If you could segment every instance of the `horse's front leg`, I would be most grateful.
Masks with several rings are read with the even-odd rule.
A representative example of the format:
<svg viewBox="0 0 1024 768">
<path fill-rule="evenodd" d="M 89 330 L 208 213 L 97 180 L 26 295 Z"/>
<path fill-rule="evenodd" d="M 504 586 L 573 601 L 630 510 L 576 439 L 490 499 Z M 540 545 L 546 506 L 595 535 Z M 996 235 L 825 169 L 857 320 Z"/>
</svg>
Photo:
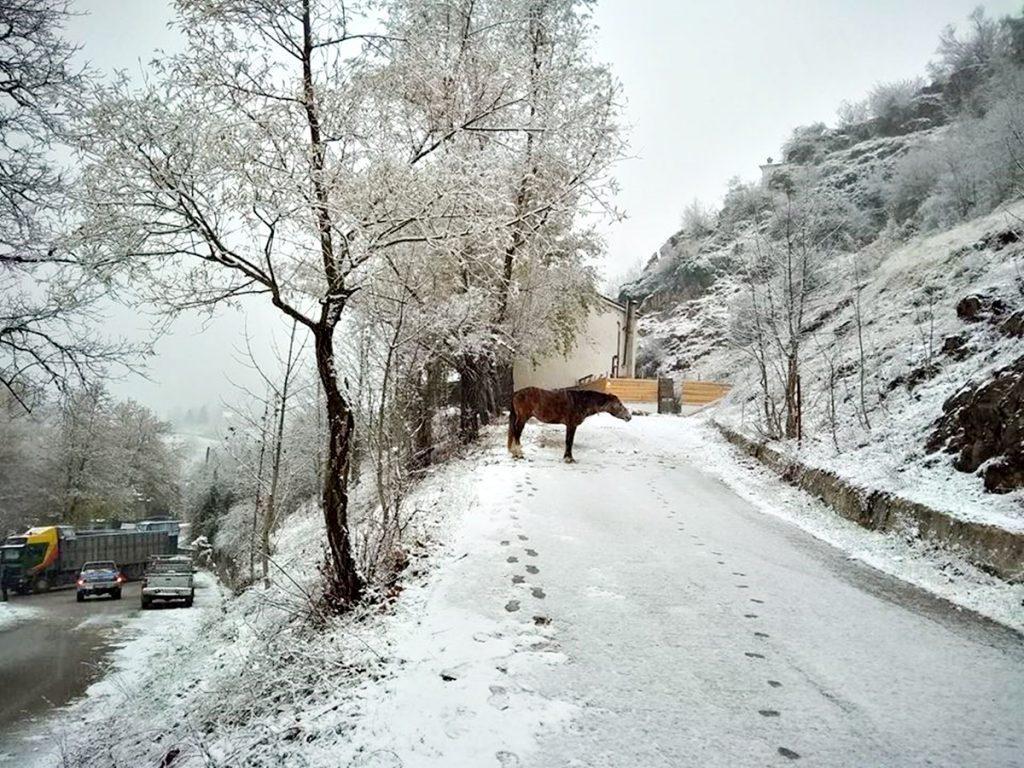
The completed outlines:
<svg viewBox="0 0 1024 768">
<path fill-rule="evenodd" d="M 572 448 L 577 424 L 567 424 L 566 429 L 566 438 L 564 459 L 565 463 L 574 463 L 575 461 L 572 455 Z"/>
<path fill-rule="evenodd" d="M 527 419 L 520 416 L 513 411 L 513 417 L 514 421 L 510 421 L 510 443 L 509 448 L 513 458 L 520 459 L 524 458 L 521 442 L 521 438 Z"/>
</svg>

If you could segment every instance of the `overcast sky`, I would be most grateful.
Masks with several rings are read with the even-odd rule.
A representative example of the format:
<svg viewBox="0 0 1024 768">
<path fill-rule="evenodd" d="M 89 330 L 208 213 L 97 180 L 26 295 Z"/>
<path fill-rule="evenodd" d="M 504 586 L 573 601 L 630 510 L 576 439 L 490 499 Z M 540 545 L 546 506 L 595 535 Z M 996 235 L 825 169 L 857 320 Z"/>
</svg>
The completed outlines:
<svg viewBox="0 0 1024 768">
<path fill-rule="evenodd" d="M 631 158 L 620 165 L 617 176 L 621 189 L 618 202 L 629 218 L 608 228 L 605 270 L 614 275 L 652 254 L 678 227 L 682 208 L 695 197 L 711 205 L 719 201 L 731 177 L 755 178 L 766 157 L 775 155 L 794 126 L 820 120 L 831 124 L 840 101 L 862 97 L 876 82 L 923 75 L 943 26 L 964 21 L 978 0 L 604 0 L 596 5 L 596 58 L 609 64 L 622 83 L 626 102 L 625 121 L 631 144 Z M 117 393 L 139 399 L 166 416 L 171 410 L 235 397 L 225 377 L 244 382 L 253 379 L 233 358 L 245 321 L 240 312 L 226 311 L 204 324 L 197 318 L 182 318 L 158 345 L 156 358 L 149 365 L 149 382 L 135 376 L 114 385 Z M 101 74 L 120 69 L 139 74 L 157 49 L 174 50 L 178 44 L 176 33 L 167 29 L 172 7 L 168 0 L 77 0 L 76 6 L 87 13 L 73 21 L 67 34 L 83 46 L 82 54 Z M 995 0 L 981 4 L 994 16 L 1019 11 L 1022 0 Z M 277 320 L 270 311 L 248 310 L 249 329 L 260 329 Z M 114 322 L 122 328 L 140 324 L 119 312 Z"/>
</svg>

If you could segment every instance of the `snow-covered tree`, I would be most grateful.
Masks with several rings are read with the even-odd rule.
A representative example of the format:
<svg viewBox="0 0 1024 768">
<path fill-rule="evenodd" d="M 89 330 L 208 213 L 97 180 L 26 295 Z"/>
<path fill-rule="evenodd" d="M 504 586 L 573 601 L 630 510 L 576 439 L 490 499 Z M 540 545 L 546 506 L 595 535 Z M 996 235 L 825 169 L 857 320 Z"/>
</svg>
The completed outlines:
<svg viewBox="0 0 1024 768">
<path fill-rule="evenodd" d="M 335 353 L 335 336 L 363 288 L 406 256 L 436 260 L 435 275 L 466 274 L 469 289 L 481 281 L 490 326 L 504 322 L 516 297 L 513 278 L 531 262 L 544 267 L 580 250 L 580 233 L 571 227 L 606 167 L 613 130 L 610 80 L 585 58 L 584 6 L 571 2 L 531 3 L 407 2 L 388 7 L 383 20 L 335 0 L 298 0 L 292 3 L 257 0 L 179 0 L 177 23 L 187 42 L 183 53 L 158 62 L 151 80 L 137 89 L 122 81 L 103 88 L 81 131 L 84 174 L 81 235 L 90 255 L 123 263 L 138 293 L 174 312 L 259 295 L 309 332 L 324 399 L 327 431 L 323 499 L 331 566 L 328 598 L 341 607 L 357 599 L 363 586 L 353 559 L 347 516 L 353 397 Z M 533 260 L 521 258 L 527 243 L 534 244 Z"/>
<path fill-rule="evenodd" d="M 108 343 L 93 332 L 91 325 L 100 317 L 96 303 L 108 293 L 102 264 L 91 263 L 68 248 L 63 236 L 68 199 L 67 179 L 54 160 L 54 147 L 64 139 L 66 123 L 81 95 L 86 80 L 71 60 L 76 49 L 60 35 L 69 14 L 69 0 L 19 0 L 0 4 L 0 386 L 28 409 L 44 384 L 77 385 L 114 362 L 126 360 L 135 351 L 121 343 Z"/>
<path fill-rule="evenodd" d="M 762 400 L 763 430 L 771 437 L 799 438 L 802 427 L 802 392 L 801 367 L 814 326 L 812 320 L 839 288 L 836 275 L 840 254 L 852 248 L 863 230 L 863 219 L 854 206 L 839 193 L 818 187 L 812 175 L 788 174 L 774 177 L 774 194 L 752 212 L 755 228 L 741 275 L 742 288 L 731 311 L 731 342 L 751 356 L 758 374 Z"/>
<path fill-rule="evenodd" d="M 402 56 L 440 47 L 445 68 L 460 72 L 471 68 L 496 73 L 482 81 L 477 73 L 464 78 L 470 89 L 455 89 L 451 78 L 438 80 L 435 89 L 413 91 L 418 111 L 441 135 L 466 122 L 461 116 L 489 92 L 476 87 L 479 82 L 496 83 L 510 101 L 503 126 L 516 129 L 497 133 L 485 126 L 470 126 L 477 140 L 444 153 L 436 162 L 453 163 L 457 175 L 469 167 L 489 170 L 490 187 L 486 206 L 497 227 L 444 242 L 430 256 L 428 275 L 415 268 L 410 274 L 426 291 L 415 295 L 427 302 L 450 308 L 449 318 L 459 321 L 447 331 L 447 356 L 459 373 L 463 437 L 472 438 L 479 424 L 504 408 L 510 391 L 512 358 L 547 354 L 570 345 L 597 283 L 586 262 L 602 247 L 592 228 L 597 216 L 610 215 L 608 169 L 623 150 L 616 123 L 618 86 L 605 68 L 592 62 L 590 47 L 592 32 L 587 5 L 573 0 L 520 0 L 513 2 L 401 3 L 394 34 L 410 42 L 393 64 L 403 72 L 411 67 Z"/>
<path fill-rule="evenodd" d="M 943 84 L 943 94 L 953 109 L 979 113 L 984 111 L 982 88 L 993 74 L 1001 59 L 1006 57 L 1011 52 L 1010 24 L 1003 24 L 987 15 L 980 5 L 969 16 L 966 31 L 962 32 L 951 24 L 942 31 L 936 53 L 937 57 L 929 66 L 930 73 L 936 81 Z"/>
<path fill-rule="evenodd" d="M 101 384 L 95 383 L 69 392 L 58 401 L 53 419 L 55 423 L 53 441 L 46 458 L 50 480 L 43 491 L 53 505 L 49 515 L 56 515 L 62 522 L 83 524 L 94 518 L 139 519 L 157 514 L 166 515 L 177 511 L 181 477 L 180 458 L 168 442 L 168 426 L 146 408 L 135 402 L 114 400 Z"/>
</svg>

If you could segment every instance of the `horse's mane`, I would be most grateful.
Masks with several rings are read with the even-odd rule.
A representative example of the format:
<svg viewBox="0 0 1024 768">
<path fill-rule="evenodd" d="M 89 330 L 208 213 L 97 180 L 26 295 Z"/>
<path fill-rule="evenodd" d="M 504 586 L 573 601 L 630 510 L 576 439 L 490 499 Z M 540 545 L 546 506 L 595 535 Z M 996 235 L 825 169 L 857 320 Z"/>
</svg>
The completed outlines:
<svg viewBox="0 0 1024 768">
<path fill-rule="evenodd" d="M 613 395 L 592 390 L 578 389 L 568 389 L 567 392 L 577 405 L 592 407 L 602 407 L 617 398 Z"/>
</svg>

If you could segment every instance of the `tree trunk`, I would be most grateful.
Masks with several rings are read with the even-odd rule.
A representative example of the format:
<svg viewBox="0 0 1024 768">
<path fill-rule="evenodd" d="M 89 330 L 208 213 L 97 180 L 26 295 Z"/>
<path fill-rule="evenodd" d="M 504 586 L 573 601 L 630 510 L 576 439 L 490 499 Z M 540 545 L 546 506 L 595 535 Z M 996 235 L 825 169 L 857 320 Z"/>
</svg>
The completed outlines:
<svg viewBox="0 0 1024 768">
<path fill-rule="evenodd" d="M 800 405 L 798 392 L 799 388 L 798 356 L 794 353 L 787 356 L 787 375 L 785 388 L 786 418 L 785 436 L 789 439 L 798 437 L 799 431 Z"/>
<path fill-rule="evenodd" d="M 513 370 L 513 365 L 510 363 L 501 363 L 497 368 L 495 372 L 494 389 L 493 387 L 496 414 L 501 415 L 509 405 L 514 391 Z"/>
<path fill-rule="evenodd" d="M 267 434 L 267 426 L 269 419 L 269 412 L 270 398 L 268 394 L 261 423 L 261 437 L 256 479 L 255 499 L 249 545 L 249 579 L 251 583 L 255 578 L 255 559 L 256 545 L 255 538 L 262 502 L 263 476 Z"/>
<path fill-rule="evenodd" d="M 504 390 L 504 372 L 498 370 L 487 360 L 477 357 L 466 357 L 461 362 L 458 369 L 460 380 L 460 435 L 464 443 L 473 442 L 478 436 L 480 426 L 485 426 L 498 416 L 511 394 L 501 400 L 499 393 Z"/>
<path fill-rule="evenodd" d="M 414 386 L 414 402 L 412 408 L 412 448 L 409 465 L 412 470 L 423 469 L 433 463 L 434 441 L 433 421 L 436 410 L 438 391 L 445 385 L 441 367 L 437 362 L 429 362 L 418 376 Z"/>
<path fill-rule="evenodd" d="M 328 436 L 328 448 L 325 466 L 322 504 L 328 542 L 331 557 L 326 588 L 329 601 L 338 609 L 344 609 L 354 604 L 361 596 L 363 585 L 353 558 L 347 518 L 348 492 L 349 451 L 354 422 L 349 405 L 339 387 L 333 344 L 333 328 L 318 327 L 314 333 L 315 352 L 318 371 L 325 395 Z"/>
<path fill-rule="evenodd" d="M 469 359 L 465 359 L 459 366 L 459 397 L 460 419 L 460 438 L 462 442 L 467 444 L 476 440 L 479 433 L 479 423 L 477 411 L 475 404 L 476 373 Z"/>
<path fill-rule="evenodd" d="M 283 442 L 291 379 L 295 363 L 294 350 L 297 322 L 293 321 L 289 340 L 289 344 L 281 392 L 278 399 L 277 420 L 274 436 L 273 454 L 270 487 L 266 501 L 266 505 L 261 532 L 261 553 L 262 577 L 265 588 L 269 588 L 269 563 L 270 537 L 276 525 L 278 494 L 283 448 Z"/>
</svg>

